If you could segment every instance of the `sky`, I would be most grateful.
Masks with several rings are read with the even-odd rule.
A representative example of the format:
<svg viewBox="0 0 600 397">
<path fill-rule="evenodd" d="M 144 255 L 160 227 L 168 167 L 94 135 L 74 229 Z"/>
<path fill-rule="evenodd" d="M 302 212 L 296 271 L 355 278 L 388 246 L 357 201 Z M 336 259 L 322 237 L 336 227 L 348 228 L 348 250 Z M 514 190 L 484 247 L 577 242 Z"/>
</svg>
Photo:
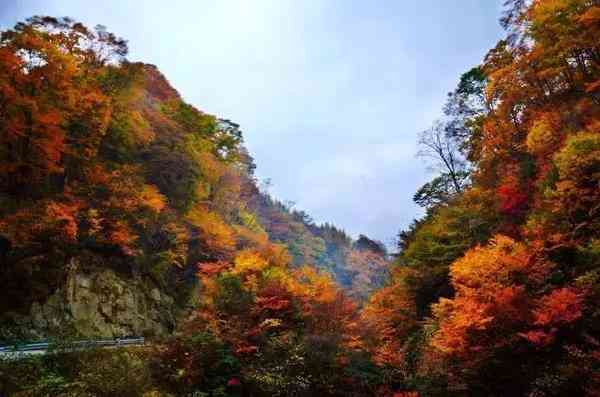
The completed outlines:
<svg viewBox="0 0 600 397">
<path fill-rule="evenodd" d="M 415 191 L 433 177 L 424 160 L 417 157 L 417 135 L 439 117 L 447 93 L 455 87 L 461 74 L 481 62 L 486 53 L 503 35 L 498 23 L 502 0 L 251 0 L 101 0 L 0 0 L 0 29 L 5 29 L 32 15 L 70 16 L 90 26 L 100 24 L 129 41 L 129 60 L 156 64 L 186 101 L 206 112 L 241 124 L 246 145 L 256 161 L 258 178 L 271 180 L 269 191 L 280 200 L 294 202 L 296 207 L 309 213 L 317 223 L 330 222 L 354 236 L 365 234 L 391 245 L 397 233 L 423 212 L 411 201 Z"/>
</svg>

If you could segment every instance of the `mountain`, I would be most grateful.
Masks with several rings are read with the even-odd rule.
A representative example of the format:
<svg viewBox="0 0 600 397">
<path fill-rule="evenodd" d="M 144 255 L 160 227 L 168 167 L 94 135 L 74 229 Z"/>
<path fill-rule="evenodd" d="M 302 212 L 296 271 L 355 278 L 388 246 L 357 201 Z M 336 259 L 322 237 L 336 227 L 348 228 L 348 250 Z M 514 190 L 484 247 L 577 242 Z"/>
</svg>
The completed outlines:
<svg viewBox="0 0 600 397">
<path fill-rule="evenodd" d="M 419 136 L 420 155 L 432 160 L 437 174 L 413 195 L 426 214 L 398 234 L 398 252 L 389 256 L 382 243 L 361 235 L 354 241 L 342 230 L 330 224 L 316 225 L 309 215 L 262 192 L 253 173 L 255 166 L 236 123 L 209 115 L 184 102 L 154 66 L 126 61 L 127 43 L 99 27 L 92 30 L 72 20 L 37 16 L 1 34 L 0 49 L 0 329 L 2 340 L 52 336 L 60 342 L 46 355 L 0 359 L 0 394 L 23 396 L 380 396 L 384 397 L 453 396 L 599 396 L 600 384 L 600 105 L 600 2 L 588 0 L 508 0 L 501 21 L 507 36 L 490 49 L 483 61 L 465 72 L 448 96 L 439 120 Z M 146 334 L 146 345 L 93 349 L 66 343 L 73 338 Z"/>
<path fill-rule="evenodd" d="M 352 241 L 344 232 L 330 226 L 317 226 L 303 213 L 292 210 L 258 189 L 253 159 L 245 148 L 239 125 L 210 115 L 185 102 L 154 65 L 126 61 L 126 43 L 103 30 L 91 30 L 69 19 L 37 17 L 3 34 L 0 76 L 3 102 L 0 142 L 0 241 L 2 297 L 0 305 L 2 337 L 45 337 L 68 333 L 88 336 L 169 335 L 200 299 L 201 293 L 196 274 L 200 265 L 210 263 L 232 263 L 239 253 L 251 249 L 289 250 L 291 268 L 309 264 L 341 278 L 349 289 L 359 272 L 363 279 L 355 285 L 356 293 L 364 297 L 373 287 L 370 270 L 349 261 Z M 363 263 L 385 270 L 385 252 Z"/>
</svg>

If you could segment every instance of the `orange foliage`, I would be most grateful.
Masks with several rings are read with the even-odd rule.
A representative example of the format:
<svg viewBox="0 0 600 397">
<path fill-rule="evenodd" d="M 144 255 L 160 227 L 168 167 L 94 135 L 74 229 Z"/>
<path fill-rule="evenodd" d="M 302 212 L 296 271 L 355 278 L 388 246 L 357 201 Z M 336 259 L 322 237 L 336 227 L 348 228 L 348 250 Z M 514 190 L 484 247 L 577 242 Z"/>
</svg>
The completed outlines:
<svg viewBox="0 0 600 397">
<path fill-rule="evenodd" d="M 34 242 L 48 242 L 65 244 L 67 243 L 72 244 L 77 242 L 78 232 L 77 214 L 80 209 L 81 205 L 78 201 L 74 200 L 62 202 L 47 200 L 42 202 L 38 202 L 35 206 L 25 207 L 13 214 L 4 218 L 0 224 L 0 233 L 4 234 L 16 247 L 24 247 Z"/>
<path fill-rule="evenodd" d="M 217 256 L 225 258 L 229 257 L 233 253 L 235 246 L 235 236 L 232 228 L 223 221 L 220 216 L 215 213 L 209 211 L 201 206 L 196 206 L 186 214 L 186 219 L 195 227 L 200 231 L 200 236 L 206 247 L 206 249 L 212 252 Z"/>
<path fill-rule="evenodd" d="M 557 325 L 574 322 L 582 316 L 582 295 L 570 288 L 566 287 L 557 289 L 545 296 L 540 301 L 539 306 L 534 312 L 534 324 L 542 326 Z"/>
<path fill-rule="evenodd" d="M 394 283 L 377 291 L 370 297 L 361 314 L 362 331 L 367 340 L 371 341 L 374 362 L 379 365 L 388 365 L 398 368 L 403 367 L 404 355 L 403 342 L 416 327 L 416 311 L 414 298 L 408 289 L 403 283 L 401 274 L 396 274 Z"/>
<path fill-rule="evenodd" d="M 582 315 L 582 294 L 569 287 L 565 287 L 554 290 L 540 299 L 533 313 L 533 325 L 536 327 L 542 327 L 520 334 L 535 345 L 544 346 L 554 342 L 554 335 L 559 328 L 574 322 L 580 319 Z"/>
<path fill-rule="evenodd" d="M 219 274 L 223 272 L 230 267 L 229 263 L 221 261 L 217 261 L 219 262 L 215 262 L 199 263 L 197 265 L 198 269 L 198 273 L 199 278 L 203 279 L 208 277 L 212 277 Z"/>
<path fill-rule="evenodd" d="M 126 255 L 131 255 L 135 254 L 132 248 L 133 243 L 137 240 L 137 237 L 126 223 L 117 221 L 109 223 L 107 227 L 107 242 L 115 245 L 120 247 Z"/>
<path fill-rule="evenodd" d="M 549 272 L 549 265 L 535 257 L 525 245 L 504 236 L 496 236 L 488 247 L 477 247 L 467 252 L 465 256 L 452 264 L 450 271 L 452 283 L 456 291 L 456 296 L 452 299 L 441 299 L 438 304 L 433 305 L 433 311 L 441 326 L 432 339 L 433 346 L 450 355 L 455 355 L 464 359 L 469 358 L 475 363 L 475 359 L 480 360 L 497 348 L 511 343 L 517 337 L 517 333 L 529 319 L 528 298 L 525 289 L 526 285 L 533 285 L 541 283 Z"/>
<path fill-rule="evenodd" d="M 142 190 L 140 196 L 140 200 L 142 204 L 150 209 L 156 213 L 160 213 L 166 206 L 166 199 L 164 195 L 162 195 L 154 185 L 145 185 Z"/>
<path fill-rule="evenodd" d="M 56 224 L 62 229 L 58 232 L 63 236 L 68 240 L 75 241 L 77 238 L 78 227 L 76 217 L 79 207 L 77 204 L 73 204 L 67 205 L 62 203 L 50 202 L 46 208 L 46 211 L 48 218 L 53 219 Z"/>
<path fill-rule="evenodd" d="M 408 391 L 404 391 L 402 392 L 398 392 L 394 393 L 392 397 L 419 397 L 419 393 L 418 392 Z"/>
</svg>

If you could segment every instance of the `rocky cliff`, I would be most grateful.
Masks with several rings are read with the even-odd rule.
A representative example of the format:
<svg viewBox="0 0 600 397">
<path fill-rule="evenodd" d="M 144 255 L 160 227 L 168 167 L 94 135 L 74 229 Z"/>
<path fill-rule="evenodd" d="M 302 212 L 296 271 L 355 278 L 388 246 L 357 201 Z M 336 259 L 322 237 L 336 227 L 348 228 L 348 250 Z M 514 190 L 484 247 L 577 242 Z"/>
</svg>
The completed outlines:
<svg viewBox="0 0 600 397">
<path fill-rule="evenodd" d="M 187 307 L 183 307 L 176 302 L 176 298 L 168 294 L 149 278 L 141 275 L 126 275 L 109 268 L 98 268 L 90 270 L 84 270 L 80 259 L 72 259 L 69 265 L 70 270 L 66 276 L 65 282 L 49 295 L 47 299 L 33 302 L 28 313 L 9 313 L 10 321 L 6 322 L 2 332 L 4 338 L 27 338 L 36 339 L 51 336 L 70 336 L 119 337 L 136 335 L 153 336 L 167 335 L 174 330 L 178 317 L 183 316 L 187 309 L 192 308 L 194 299 L 189 300 Z"/>
</svg>

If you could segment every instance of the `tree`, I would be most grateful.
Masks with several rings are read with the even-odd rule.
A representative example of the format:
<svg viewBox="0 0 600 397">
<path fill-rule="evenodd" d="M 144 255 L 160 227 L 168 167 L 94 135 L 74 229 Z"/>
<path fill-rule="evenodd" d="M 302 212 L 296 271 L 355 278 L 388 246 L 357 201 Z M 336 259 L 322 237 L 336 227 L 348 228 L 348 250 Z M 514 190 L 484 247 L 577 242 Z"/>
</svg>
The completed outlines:
<svg viewBox="0 0 600 397">
<path fill-rule="evenodd" d="M 347 253 L 345 270 L 348 274 L 351 281 L 350 290 L 350 295 L 359 300 L 364 300 L 369 296 L 371 292 L 383 286 L 388 274 L 387 266 L 388 262 L 385 257 L 379 252 L 368 249 L 354 249 Z"/>
<path fill-rule="evenodd" d="M 434 185 L 429 184 L 429 188 L 422 187 L 423 194 L 427 190 L 431 190 L 435 187 L 435 191 L 428 195 L 431 199 L 418 199 L 423 203 L 436 201 L 433 197 L 444 197 L 453 196 L 462 192 L 467 182 L 468 175 L 466 162 L 460 152 L 458 144 L 448 133 L 446 124 L 442 122 L 437 122 L 434 126 L 427 130 L 423 131 L 420 135 L 418 143 L 420 147 L 419 156 L 434 160 L 433 167 L 441 172 L 442 176 L 437 181 Z"/>
<path fill-rule="evenodd" d="M 491 110 L 491 105 L 486 98 L 486 94 L 488 79 L 482 67 L 477 66 L 463 74 L 456 89 L 449 94 L 443 109 L 444 115 L 446 133 L 450 138 L 456 142 L 461 153 L 470 163 L 478 160 L 482 134 L 482 123 L 486 116 Z"/>
<path fill-rule="evenodd" d="M 364 235 L 361 234 L 357 240 L 355 241 L 353 246 L 355 250 L 362 251 L 371 251 L 372 253 L 377 254 L 383 257 L 387 256 L 387 250 L 385 246 L 382 242 L 373 240 Z"/>
<path fill-rule="evenodd" d="M 435 177 L 432 181 L 428 182 L 419 188 L 413 197 L 413 201 L 421 207 L 430 208 L 434 208 L 440 205 L 450 202 L 453 197 L 455 197 L 458 192 L 455 190 L 454 183 L 451 179 L 450 175 L 446 173 L 443 173 L 439 176 Z M 467 178 L 467 174 L 461 172 L 459 175 L 460 178 Z"/>
</svg>

